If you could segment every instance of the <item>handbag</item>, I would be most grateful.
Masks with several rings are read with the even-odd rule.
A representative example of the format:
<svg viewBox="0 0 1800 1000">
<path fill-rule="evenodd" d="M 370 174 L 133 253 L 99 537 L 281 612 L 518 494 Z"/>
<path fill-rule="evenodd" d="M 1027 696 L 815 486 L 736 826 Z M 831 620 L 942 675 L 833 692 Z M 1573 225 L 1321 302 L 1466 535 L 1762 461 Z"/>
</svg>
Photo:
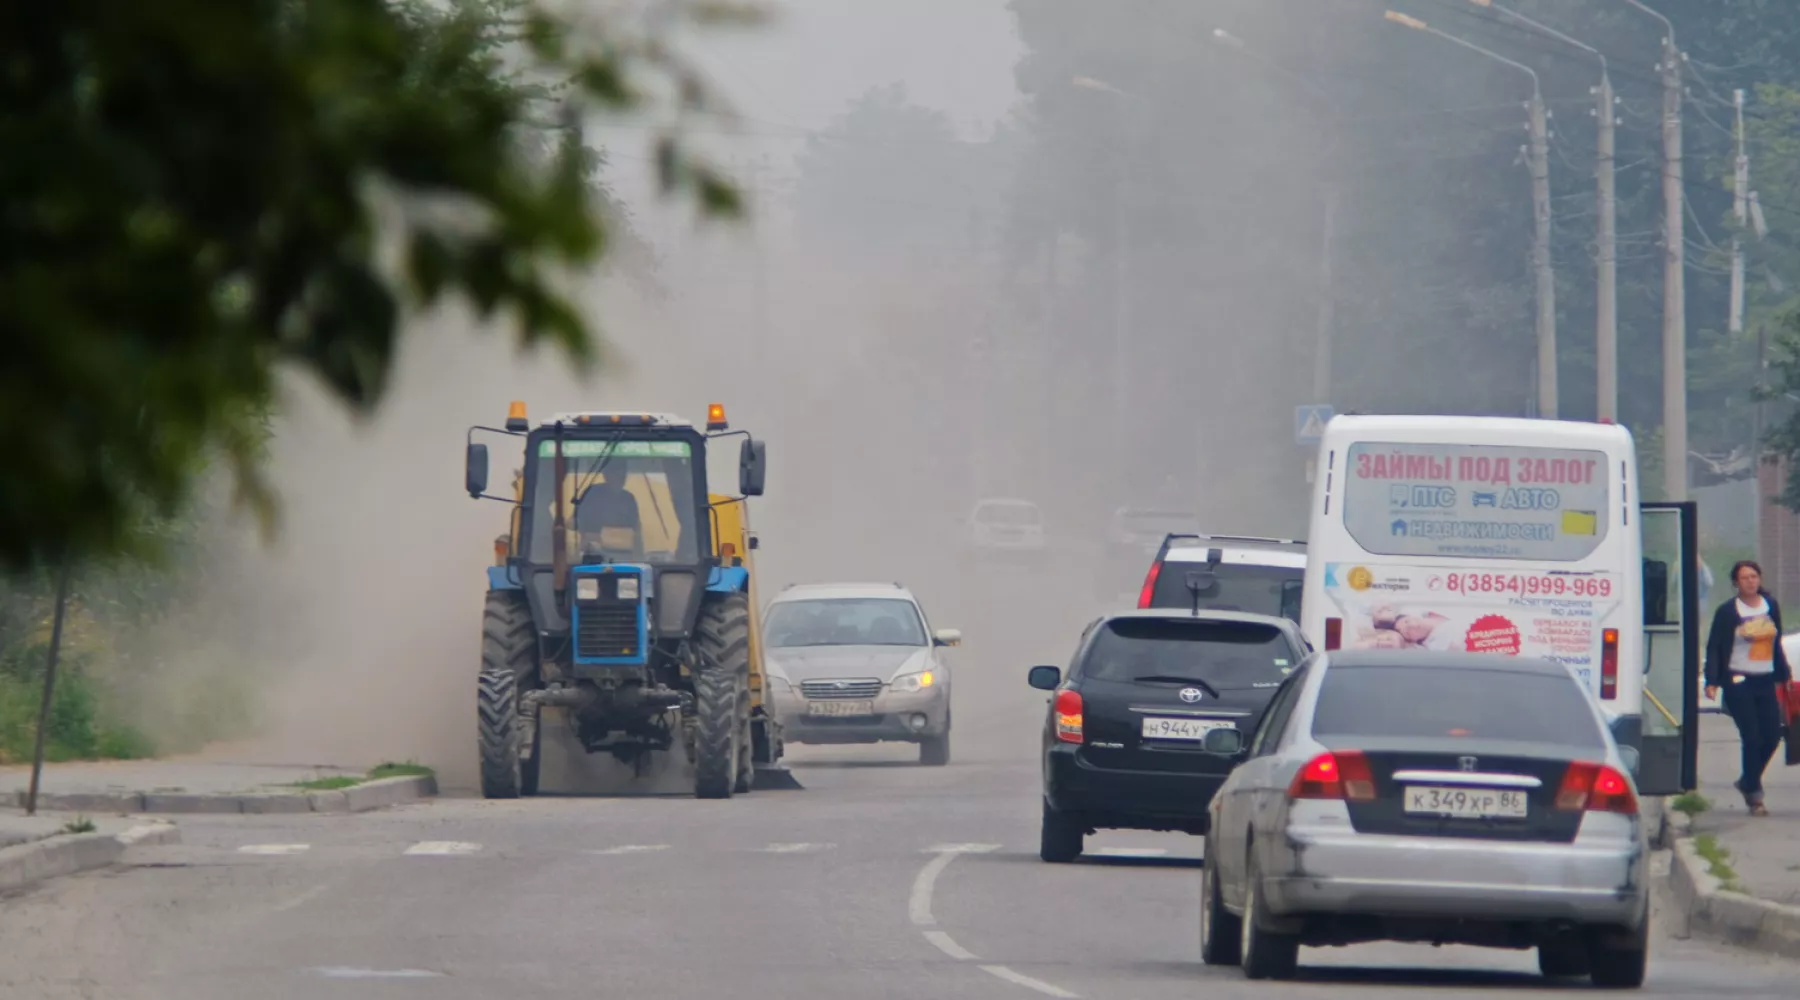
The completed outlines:
<svg viewBox="0 0 1800 1000">
<path fill-rule="evenodd" d="M 1789 766 L 1800 765 L 1800 682 L 1791 681 L 1777 687 L 1777 699 L 1780 704 L 1783 722 L 1783 739 L 1785 746 L 1785 763 Z"/>
</svg>

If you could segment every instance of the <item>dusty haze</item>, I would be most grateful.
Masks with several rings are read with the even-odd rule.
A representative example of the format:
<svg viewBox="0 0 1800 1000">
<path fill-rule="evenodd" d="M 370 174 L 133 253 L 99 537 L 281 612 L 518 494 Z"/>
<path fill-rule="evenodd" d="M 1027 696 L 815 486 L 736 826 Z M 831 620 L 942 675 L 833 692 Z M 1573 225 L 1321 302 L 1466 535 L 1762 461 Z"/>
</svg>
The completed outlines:
<svg viewBox="0 0 1800 1000">
<path fill-rule="evenodd" d="M 1186 505 L 1213 531 L 1303 533 L 1304 453 L 1292 443 L 1292 405 L 1308 401 L 1321 219 L 1315 179 L 1295 165 L 1317 160 L 1318 128 L 1295 116 L 1287 85 L 1212 51 L 1174 64 L 1196 75 L 1179 108 L 1110 103 L 1105 92 L 1062 86 L 1071 67 L 1128 91 L 1132 52 L 1107 50 L 1020 59 L 1021 42 L 997 30 L 1004 4 L 863 3 L 865 22 L 838 3 L 791 4 L 790 22 L 719 57 L 717 83 L 763 117 L 701 136 L 708 149 L 741 163 L 758 219 L 743 231 L 697 233 L 677 214 L 637 198 L 640 226 L 666 257 L 660 301 L 596 279 L 587 297 L 621 367 L 583 386 L 551 355 L 520 358 L 504 334 L 478 334 L 454 314 L 422 320 L 409 340 L 391 396 L 370 426 L 357 427 L 305 385 L 296 385 L 273 460 L 285 506 L 282 543 L 256 557 L 245 624 L 268 654 L 263 754 L 362 767 L 389 758 L 433 763 L 451 786 L 472 786 L 480 605 L 494 536 L 506 530 L 503 504 L 470 501 L 461 489 L 462 436 L 468 424 L 501 422 L 509 399 L 527 399 L 534 418 L 561 409 L 652 408 L 699 416 L 713 399 L 769 444 L 769 494 L 752 506 L 764 598 L 785 583 L 826 579 L 900 580 L 918 591 L 937 625 L 963 628 L 957 759 L 1020 751 L 1038 721 L 1022 667 L 1061 661 L 1106 588 L 1089 568 L 1108 513 L 1123 504 Z M 966 568 L 958 561 L 960 520 L 978 498 L 1024 496 L 1043 505 L 1057 559 L 1036 576 Z M 1305 24 L 1239 1 L 1213 5 L 1233 30 L 1273 48 L 1306 41 Z M 1121 322 L 1129 328 L 1125 435 L 1114 434 L 1112 364 Z M 628 195 L 641 168 L 643 131 L 608 132 Z M 889 111 L 834 124 L 872 85 L 905 84 Z M 891 40 L 886 80 L 833 45 L 851 34 L 869 52 Z M 956 60 L 970 106 L 932 68 Z M 1125 226 L 1133 246 L 1124 269 L 1115 268 L 1111 240 Z M 496 482 L 515 463 L 495 453 Z M 1010 77 L 1032 93 L 1000 93 Z"/>
</svg>

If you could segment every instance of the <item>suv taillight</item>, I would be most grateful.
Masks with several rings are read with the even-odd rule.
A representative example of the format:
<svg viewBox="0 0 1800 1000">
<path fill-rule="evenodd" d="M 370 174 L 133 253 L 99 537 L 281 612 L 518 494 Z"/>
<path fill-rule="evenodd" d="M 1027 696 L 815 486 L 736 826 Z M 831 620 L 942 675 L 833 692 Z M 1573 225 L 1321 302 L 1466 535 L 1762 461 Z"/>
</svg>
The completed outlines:
<svg viewBox="0 0 1800 1000">
<path fill-rule="evenodd" d="M 1077 744 L 1083 743 L 1083 698 L 1078 692 L 1065 689 L 1058 693 L 1055 700 L 1054 708 L 1056 719 L 1056 736 L 1059 741 Z"/>
<path fill-rule="evenodd" d="M 1162 560 L 1159 558 L 1153 562 L 1147 573 L 1140 592 L 1137 605 L 1140 610 L 1150 608 L 1154 592 L 1162 566 Z"/>
<path fill-rule="evenodd" d="M 1375 799 L 1375 786 L 1366 757 L 1359 751 L 1339 751 L 1320 754 L 1307 763 L 1294 777 L 1288 789 L 1288 799 L 1322 799 L 1367 802 Z"/>
<path fill-rule="evenodd" d="M 1638 810 L 1638 803 L 1630 782 L 1626 776 L 1606 764 L 1578 761 L 1570 764 L 1555 799 L 1555 807 L 1560 810 L 1608 812 L 1635 814 Z"/>
</svg>

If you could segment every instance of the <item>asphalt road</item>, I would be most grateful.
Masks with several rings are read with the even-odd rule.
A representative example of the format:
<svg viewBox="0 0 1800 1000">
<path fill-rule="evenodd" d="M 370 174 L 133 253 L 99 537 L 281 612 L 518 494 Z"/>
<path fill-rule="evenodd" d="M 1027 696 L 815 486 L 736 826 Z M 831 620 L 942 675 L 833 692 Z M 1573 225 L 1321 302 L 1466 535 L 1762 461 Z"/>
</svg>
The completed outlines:
<svg viewBox="0 0 1800 1000">
<path fill-rule="evenodd" d="M 720 803 L 673 797 L 554 796 L 506 803 L 459 797 L 362 816 L 184 818 L 185 844 L 146 850 L 133 868 L 62 879 L 0 902 L 0 995 L 12 1000 L 277 1000 L 325 998 L 705 998 L 747 995 L 795 1000 L 1025 1000 L 1045 996 L 1137 1000 L 1302 996 L 1375 998 L 1558 995 L 1536 976 L 1533 954 L 1395 946 L 1303 951 L 1303 982 L 1247 983 L 1237 971 L 1203 968 L 1196 954 L 1200 840 L 1178 836 L 1106 834 L 1089 841 L 1103 853 L 1070 867 L 1038 862 L 1035 736 L 1045 698 L 1022 683 L 1041 625 L 1001 643 L 973 641 L 957 660 L 956 758 L 948 768 L 918 768 L 910 748 L 798 748 L 792 758 L 805 791 L 759 793 Z M 1647 994 L 1662 996 L 1793 997 L 1800 965 L 1659 934 Z M 1078 624 L 1048 644 L 1059 651 L 1072 642 Z M 941 619 L 979 634 L 978 622 Z M 1001 644 L 1025 659 L 1001 659 Z"/>
</svg>

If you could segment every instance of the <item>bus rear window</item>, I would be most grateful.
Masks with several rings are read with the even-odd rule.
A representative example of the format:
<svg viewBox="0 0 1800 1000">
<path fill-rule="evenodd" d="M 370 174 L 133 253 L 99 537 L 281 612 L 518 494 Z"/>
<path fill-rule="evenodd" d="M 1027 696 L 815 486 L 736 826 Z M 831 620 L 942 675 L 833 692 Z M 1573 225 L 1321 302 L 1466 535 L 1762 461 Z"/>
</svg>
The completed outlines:
<svg viewBox="0 0 1800 1000">
<path fill-rule="evenodd" d="M 1572 563 L 1590 556 L 1607 537 L 1610 507 L 1609 470 L 1606 455 L 1598 450 L 1486 445 L 1359 442 L 1348 448 L 1342 506 L 1345 529 L 1362 549 L 1373 555 L 1492 558 Z"/>
</svg>

